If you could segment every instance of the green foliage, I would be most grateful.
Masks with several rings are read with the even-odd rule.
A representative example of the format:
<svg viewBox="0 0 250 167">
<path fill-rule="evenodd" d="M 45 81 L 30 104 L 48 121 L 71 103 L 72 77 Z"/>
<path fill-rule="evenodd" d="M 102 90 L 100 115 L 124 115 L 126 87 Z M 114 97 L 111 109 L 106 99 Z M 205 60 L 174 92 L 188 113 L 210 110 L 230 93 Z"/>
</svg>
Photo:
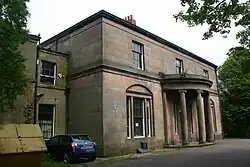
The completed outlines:
<svg viewBox="0 0 250 167">
<path fill-rule="evenodd" d="M 227 136 L 234 137 L 250 137 L 250 51 L 242 47 L 237 47 L 229 50 L 228 54 L 228 58 L 220 68 L 218 72 L 219 82 L 220 98 L 222 107 L 222 118 L 224 131 Z"/>
<path fill-rule="evenodd" d="M 187 22 L 190 27 L 205 24 L 209 25 L 209 30 L 203 34 L 203 39 L 207 39 L 213 36 L 214 33 L 219 33 L 223 35 L 223 37 L 227 37 L 227 35 L 230 31 L 232 25 L 233 23 L 236 27 L 239 26 L 242 30 L 237 33 L 236 37 L 243 46 L 250 48 L 250 1 L 248 0 L 190 0 L 180 0 L 182 6 L 186 9 L 173 16 L 175 17 L 176 21 L 180 20 L 183 22 Z"/>
<path fill-rule="evenodd" d="M 27 18 L 29 15 L 26 4 L 30 0 L 0 0 L 0 75 L 0 112 L 12 110 L 14 106 L 17 96 L 23 94 L 25 89 L 27 85 L 27 79 L 25 73 L 25 61 L 24 57 L 20 54 L 20 47 L 27 39 Z"/>
</svg>

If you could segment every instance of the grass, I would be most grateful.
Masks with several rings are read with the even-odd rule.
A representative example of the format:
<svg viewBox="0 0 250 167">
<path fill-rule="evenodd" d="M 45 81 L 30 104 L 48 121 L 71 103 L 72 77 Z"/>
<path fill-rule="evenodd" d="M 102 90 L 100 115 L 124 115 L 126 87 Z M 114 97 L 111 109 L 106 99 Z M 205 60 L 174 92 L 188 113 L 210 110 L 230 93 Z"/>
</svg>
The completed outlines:
<svg viewBox="0 0 250 167">
<path fill-rule="evenodd" d="M 45 156 L 41 167 L 76 167 L 73 165 L 68 164 L 57 162 L 59 161 L 56 161 L 51 158 L 46 154 Z"/>
</svg>

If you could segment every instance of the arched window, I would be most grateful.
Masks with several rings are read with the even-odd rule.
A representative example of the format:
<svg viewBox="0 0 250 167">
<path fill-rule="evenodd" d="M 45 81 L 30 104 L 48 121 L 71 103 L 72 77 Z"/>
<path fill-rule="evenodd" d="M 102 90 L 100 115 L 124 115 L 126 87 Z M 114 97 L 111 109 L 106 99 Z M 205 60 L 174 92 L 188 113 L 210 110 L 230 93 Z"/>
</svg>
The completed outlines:
<svg viewBox="0 0 250 167">
<path fill-rule="evenodd" d="M 153 123 L 154 125 L 153 118 L 153 97 L 151 91 L 145 87 L 141 85 L 134 85 L 129 87 L 126 91 L 126 96 L 127 104 L 126 102 L 127 112 L 127 136 L 128 138 L 149 137 L 153 136 L 154 132 Z"/>
<path fill-rule="evenodd" d="M 215 106 L 213 100 L 210 99 L 211 109 L 211 110 L 213 114 L 213 121 L 214 127 L 214 131 L 217 131 L 217 124 L 216 115 Z"/>
</svg>

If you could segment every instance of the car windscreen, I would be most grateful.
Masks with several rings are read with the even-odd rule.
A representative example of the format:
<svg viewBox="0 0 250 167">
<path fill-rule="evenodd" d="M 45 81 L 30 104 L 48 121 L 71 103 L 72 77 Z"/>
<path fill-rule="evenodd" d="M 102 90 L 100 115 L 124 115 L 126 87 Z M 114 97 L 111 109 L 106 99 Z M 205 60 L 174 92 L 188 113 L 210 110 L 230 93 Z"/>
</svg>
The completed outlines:
<svg viewBox="0 0 250 167">
<path fill-rule="evenodd" d="M 92 139 L 87 135 L 73 135 L 72 138 L 76 140 L 85 140 L 92 141 Z"/>
</svg>

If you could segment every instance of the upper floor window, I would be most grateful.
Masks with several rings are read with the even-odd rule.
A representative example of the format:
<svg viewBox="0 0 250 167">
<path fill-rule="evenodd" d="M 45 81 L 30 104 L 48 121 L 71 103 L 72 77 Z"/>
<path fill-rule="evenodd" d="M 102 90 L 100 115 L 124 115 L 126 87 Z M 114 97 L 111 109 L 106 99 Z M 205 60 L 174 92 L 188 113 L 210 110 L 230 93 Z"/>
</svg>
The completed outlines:
<svg viewBox="0 0 250 167">
<path fill-rule="evenodd" d="M 51 62 L 47 61 L 43 61 L 42 59 L 41 64 L 41 69 L 40 78 L 40 82 L 44 84 L 49 84 L 53 85 L 55 84 L 55 80 L 56 76 L 55 78 L 56 74 L 55 76 L 56 67 L 56 63 Z"/>
<path fill-rule="evenodd" d="M 203 72 L 205 77 L 208 78 L 209 78 L 209 72 L 208 71 L 204 69 Z"/>
<path fill-rule="evenodd" d="M 144 60 L 143 49 L 143 45 L 137 42 L 133 41 L 132 42 L 132 63 L 134 67 L 140 69 L 144 70 Z"/>
<path fill-rule="evenodd" d="M 176 72 L 177 74 L 181 74 L 183 71 L 183 61 L 179 59 L 176 59 Z"/>
</svg>

